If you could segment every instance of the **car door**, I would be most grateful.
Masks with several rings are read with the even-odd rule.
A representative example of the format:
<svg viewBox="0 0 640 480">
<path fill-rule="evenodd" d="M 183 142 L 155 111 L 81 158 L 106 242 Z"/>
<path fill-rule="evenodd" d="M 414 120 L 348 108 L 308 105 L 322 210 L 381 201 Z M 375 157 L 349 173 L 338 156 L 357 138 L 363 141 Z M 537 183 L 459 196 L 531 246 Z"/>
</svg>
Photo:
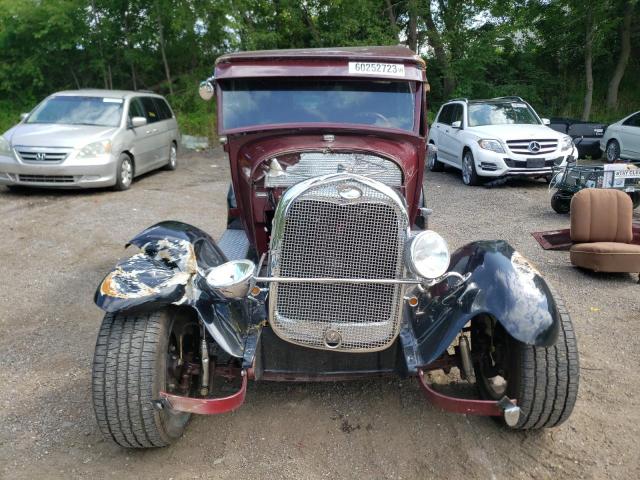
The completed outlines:
<svg viewBox="0 0 640 480">
<path fill-rule="evenodd" d="M 453 104 L 446 104 L 441 109 L 433 125 L 434 136 L 434 141 L 438 149 L 438 160 L 446 162 L 450 162 L 450 153 L 446 141 L 445 129 L 446 130 L 450 128 L 450 117 L 452 110 Z"/>
<path fill-rule="evenodd" d="M 457 121 L 462 122 L 463 110 L 462 104 L 456 103 L 448 105 L 449 111 L 445 119 L 447 123 L 443 123 L 440 133 L 440 143 L 445 153 L 447 162 L 456 166 L 461 166 L 461 162 L 460 153 L 462 149 L 460 145 L 461 140 L 460 138 L 461 128 L 455 128 L 451 125 Z"/>
<path fill-rule="evenodd" d="M 128 123 L 129 127 L 133 133 L 133 145 L 132 149 L 135 159 L 135 164 L 136 174 L 144 173 L 150 169 L 153 163 L 154 147 L 153 137 L 148 133 L 150 127 L 149 123 L 138 127 L 133 127 L 130 120 L 134 117 L 140 117 L 147 118 L 147 122 L 149 122 L 141 97 L 135 97 L 130 100 L 128 115 Z"/>
<path fill-rule="evenodd" d="M 640 112 L 639 112 L 625 120 L 620 129 L 621 157 L 634 160 L 640 159 Z"/>
<path fill-rule="evenodd" d="M 159 120 L 157 123 L 158 135 L 163 146 L 160 151 L 159 157 L 160 163 L 164 164 L 168 162 L 170 154 L 170 145 L 172 140 L 171 133 L 171 126 L 172 114 L 165 101 L 159 97 L 154 97 L 153 99 L 155 103 L 157 112 L 159 116 Z"/>
<path fill-rule="evenodd" d="M 163 160 L 163 155 L 167 145 L 164 138 L 164 134 L 161 123 L 162 117 L 158 109 L 153 97 L 146 96 L 140 98 L 148 121 L 145 132 L 150 146 L 150 160 L 149 169 L 153 168 L 160 165 L 166 161 L 166 156 Z"/>
</svg>

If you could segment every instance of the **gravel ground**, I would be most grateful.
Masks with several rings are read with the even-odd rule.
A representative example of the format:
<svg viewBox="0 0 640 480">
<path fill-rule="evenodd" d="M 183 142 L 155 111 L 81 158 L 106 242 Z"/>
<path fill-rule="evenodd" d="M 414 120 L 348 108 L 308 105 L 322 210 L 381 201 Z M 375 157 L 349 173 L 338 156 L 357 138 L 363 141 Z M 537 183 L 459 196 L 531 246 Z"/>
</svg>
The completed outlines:
<svg viewBox="0 0 640 480">
<path fill-rule="evenodd" d="M 178 171 L 152 173 L 138 180 L 128 192 L 24 191 L 14 193 L 0 187 L 0 228 L 3 250 L 0 290 L 0 478 L 223 478 L 484 478 L 640 478 L 639 351 L 640 287 L 630 275 L 595 275 L 571 267 L 567 252 L 543 251 L 529 232 L 567 227 L 569 217 L 552 212 L 545 183 L 521 180 L 493 189 L 464 187 L 455 171 L 426 175 L 426 203 L 435 211 L 430 224 L 456 248 L 474 239 L 506 239 L 537 266 L 563 295 L 574 321 L 581 355 L 582 374 L 578 403 L 571 419 L 558 429 L 538 432 L 509 432 L 489 419 L 444 413 L 425 402 L 414 380 L 375 380 L 336 384 L 250 384 L 245 405 L 233 414 L 193 419 L 184 438 L 172 447 L 151 451 L 125 451 L 101 439 L 90 404 L 90 372 L 94 343 L 102 315 L 92 302 L 94 289 L 116 261 L 129 254 L 121 246 L 144 227 L 169 218 L 196 224 L 217 238 L 224 228 L 228 167 L 221 150 L 182 156 Z"/>
</svg>

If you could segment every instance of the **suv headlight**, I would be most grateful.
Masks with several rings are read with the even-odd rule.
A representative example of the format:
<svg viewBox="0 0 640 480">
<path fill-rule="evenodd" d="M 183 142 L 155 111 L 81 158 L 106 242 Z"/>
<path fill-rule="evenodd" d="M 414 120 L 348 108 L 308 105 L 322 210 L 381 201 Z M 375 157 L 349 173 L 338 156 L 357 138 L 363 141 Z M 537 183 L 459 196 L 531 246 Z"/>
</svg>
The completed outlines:
<svg viewBox="0 0 640 480">
<path fill-rule="evenodd" d="M 506 153 L 500 141 L 493 139 L 482 139 L 477 141 L 481 148 L 492 151 L 498 153 Z"/>
<path fill-rule="evenodd" d="M 569 136 L 563 136 L 561 140 L 561 150 L 563 151 L 571 149 L 573 146 L 573 141 L 571 137 Z"/>
<path fill-rule="evenodd" d="M 430 230 L 421 232 L 411 239 L 408 250 L 408 255 L 407 262 L 410 269 L 419 276 L 428 279 L 434 279 L 439 277 L 446 273 L 450 260 L 450 255 L 446 241 L 437 233 Z"/>
<path fill-rule="evenodd" d="M 111 141 L 105 140 L 91 143 L 83 147 L 78 154 L 76 158 L 94 158 L 100 155 L 111 153 Z"/>
<path fill-rule="evenodd" d="M 9 142 L 7 139 L 0 135 L 0 155 L 13 157 L 13 155 L 11 147 Z"/>
</svg>

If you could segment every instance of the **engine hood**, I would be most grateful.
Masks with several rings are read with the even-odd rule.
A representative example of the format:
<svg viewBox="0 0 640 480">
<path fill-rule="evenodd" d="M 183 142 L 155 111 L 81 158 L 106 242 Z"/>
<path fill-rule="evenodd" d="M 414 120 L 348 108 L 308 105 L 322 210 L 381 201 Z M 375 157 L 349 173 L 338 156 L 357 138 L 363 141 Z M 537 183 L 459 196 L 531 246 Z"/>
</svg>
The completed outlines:
<svg viewBox="0 0 640 480">
<path fill-rule="evenodd" d="M 5 133 L 4 136 L 13 146 L 37 146 L 77 148 L 92 142 L 109 138 L 111 137 L 117 128 L 115 127 L 109 127 L 78 125 L 52 124 L 26 124 L 22 123 L 15 126 Z"/>
<path fill-rule="evenodd" d="M 302 154 L 319 152 L 325 154 L 359 154 L 376 156 L 394 162 L 402 170 L 402 185 L 397 188 L 398 192 L 405 197 L 409 212 L 409 218 L 414 220 L 421 197 L 425 154 L 425 145 L 424 138 L 411 134 L 381 133 L 327 130 L 310 131 L 292 130 L 229 136 L 225 148 L 229 155 L 233 185 L 239 213 L 256 250 L 261 253 L 267 250 L 270 225 L 270 213 L 275 207 L 273 201 L 278 199 L 282 189 L 267 189 L 261 180 L 265 167 L 274 157 L 286 163 Z"/>
<path fill-rule="evenodd" d="M 489 125 L 474 127 L 469 127 L 468 131 L 482 138 L 487 138 L 504 140 L 543 139 L 560 139 L 563 135 L 556 131 L 544 125 L 538 125 L 513 124 L 509 125 Z"/>
</svg>

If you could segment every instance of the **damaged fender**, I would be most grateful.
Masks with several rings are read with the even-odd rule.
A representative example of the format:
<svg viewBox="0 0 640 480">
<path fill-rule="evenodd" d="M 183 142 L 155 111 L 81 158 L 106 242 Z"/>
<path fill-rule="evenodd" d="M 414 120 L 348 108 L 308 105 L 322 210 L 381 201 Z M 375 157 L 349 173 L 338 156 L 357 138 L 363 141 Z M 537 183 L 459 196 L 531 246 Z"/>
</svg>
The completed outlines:
<svg viewBox="0 0 640 480">
<path fill-rule="evenodd" d="M 407 358 L 411 355 L 413 365 L 426 365 L 434 361 L 444 352 L 466 324 L 478 315 L 489 315 L 498 321 L 513 338 L 526 344 L 546 347 L 555 344 L 559 332 L 560 316 L 551 290 L 536 268 L 505 241 L 478 241 L 466 245 L 452 254 L 449 271 L 454 271 L 469 276 L 465 283 L 453 278 L 429 288 L 421 297 L 419 308 L 408 312 L 410 319 L 401 335 Z"/>
<path fill-rule="evenodd" d="M 183 305 L 194 309 L 217 344 L 232 356 L 242 357 L 244 348 L 244 333 L 247 329 L 246 321 L 248 317 L 244 301 L 228 301 L 207 285 L 205 275 L 208 270 L 227 261 L 226 257 L 208 234 L 193 226 L 177 221 L 165 221 L 146 229 L 124 246 L 135 245 L 142 251 L 119 263 L 104 279 L 96 291 L 94 299 L 96 305 L 107 312 L 127 311 L 142 308 L 158 308 L 168 305 Z"/>
</svg>

